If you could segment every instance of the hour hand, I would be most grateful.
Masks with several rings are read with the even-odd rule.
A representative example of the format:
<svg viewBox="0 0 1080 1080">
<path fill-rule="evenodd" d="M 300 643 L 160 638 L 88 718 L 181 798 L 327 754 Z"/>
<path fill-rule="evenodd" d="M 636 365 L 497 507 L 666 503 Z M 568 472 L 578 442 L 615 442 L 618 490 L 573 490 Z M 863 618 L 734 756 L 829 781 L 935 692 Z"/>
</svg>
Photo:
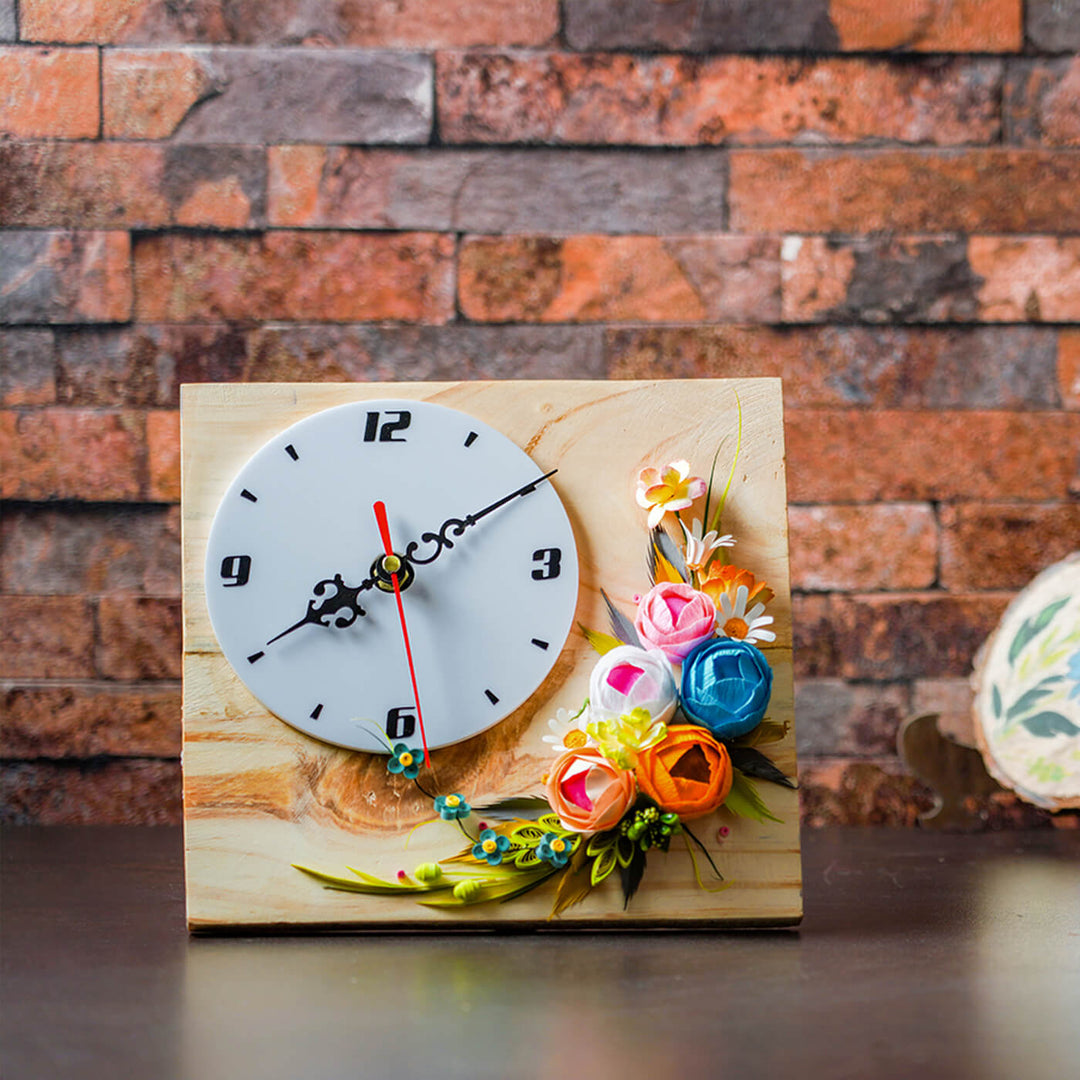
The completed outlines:
<svg viewBox="0 0 1080 1080">
<path fill-rule="evenodd" d="M 372 587 L 375 579 L 369 578 L 356 587 L 346 585 L 341 574 L 336 574 L 333 578 L 320 580 L 312 589 L 315 599 L 310 599 L 304 617 L 285 630 L 270 639 L 267 644 L 271 644 L 306 625 L 314 624 L 326 627 L 333 626 L 343 628 L 352 624 L 357 618 L 366 614 L 357 599 L 360 593 Z"/>
<path fill-rule="evenodd" d="M 525 484 L 481 509 L 462 518 L 451 518 L 444 522 L 437 532 L 429 532 L 422 534 L 421 540 L 409 542 L 405 550 L 405 557 L 408 562 L 421 565 L 433 562 L 444 549 L 451 549 L 454 545 L 450 537 L 459 538 L 468 528 L 477 524 L 481 519 L 515 499 L 532 493 L 542 483 L 555 474 L 558 470 L 551 471 Z M 426 543 L 435 544 L 434 550 L 425 557 L 420 557 L 417 552 L 421 545 Z"/>
</svg>

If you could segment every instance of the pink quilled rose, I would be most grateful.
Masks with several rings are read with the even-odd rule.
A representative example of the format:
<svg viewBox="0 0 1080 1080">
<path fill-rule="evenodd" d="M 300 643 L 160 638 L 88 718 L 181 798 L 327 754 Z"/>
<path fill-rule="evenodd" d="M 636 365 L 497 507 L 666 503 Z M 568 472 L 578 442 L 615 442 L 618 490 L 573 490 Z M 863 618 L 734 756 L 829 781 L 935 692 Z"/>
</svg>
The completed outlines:
<svg viewBox="0 0 1080 1080">
<path fill-rule="evenodd" d="M 547 799 L 565 829 L 588 834 L 613 829 L 635 800 L 637 788 L 633 772 L 619 769 L 594 748 L 567 751 L 555 761 L 546 786 Z"/>
<path fill-rule="evenodd" d="M 711 598 L 684 583 L 660 582 L 640 599 L 635 622 L 635 627 L 644 644 L 661 650 L 672 663 L 680 663 L 698 644 L 714 635 L 716 616 L 715 606 Z"/>
</svg>

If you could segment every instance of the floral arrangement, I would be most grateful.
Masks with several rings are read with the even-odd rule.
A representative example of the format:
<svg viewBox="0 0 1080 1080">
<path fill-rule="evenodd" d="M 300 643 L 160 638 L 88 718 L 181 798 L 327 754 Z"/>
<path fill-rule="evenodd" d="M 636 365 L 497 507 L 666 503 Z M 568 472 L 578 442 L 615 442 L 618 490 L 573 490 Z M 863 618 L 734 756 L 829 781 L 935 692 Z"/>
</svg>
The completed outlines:
<svg viewBox="0 0 1080 1080">
<path fill-rule="evenodd" d="M 676 839 L 687 848 L 698 885 L 707 889 L 695 851 L 703 856 L 719 889 L 727 886 L 708 850 L 688 824 L 722 809 L 736 816 L 777 821 L 758 792 L 756 780 L 795 786 L 759 748 L 784 737 L 787 727 L 766 719 L 774 674 L 758 645 L 776 640 L 766 608 L 774 592 L 751 572 L 731 563 L 729 553 L 736 540 L 719 529 L 736 462 L 721 496 L 713 502 L 716 451 L 709 480 L 693 475 L 685 459 L 640 472 L 635 499 L 648 513 L 648 566 L 651 584 L 630 620 L 602 593 L 610 615 L 611 633 L 580 627 L 600 657 L 591 674 L 588 699 L 575 711 L 559 709 L 544 740 L 557 756 L 543 782 L 545 792 L 473 808 L 459 793 L 435 795 L 420 780 L 423 752 L 404 743 L 388 744 L 388 771 L 411 779 L 432 802 L 437 821 L 456 824 L 468 843 L 456 854 L 385 880 L 350 867 L 350 879 L 296 866 L 328 888 L 370 894 L 413 895 L 418 903 L 441 909 L 511 899 L 555 879 L 553 918 L 617 873 L 626 906 L 642 882 L 649 852 L 667 852 Z M 703 513 L 688 526 L 681 515 L 704 498 Z M 664 527 L 673 521 L 680 534 L 677 542 Z M 728 825 L 720 825 L 718 839 L 728 835 Z"/>
</svg>

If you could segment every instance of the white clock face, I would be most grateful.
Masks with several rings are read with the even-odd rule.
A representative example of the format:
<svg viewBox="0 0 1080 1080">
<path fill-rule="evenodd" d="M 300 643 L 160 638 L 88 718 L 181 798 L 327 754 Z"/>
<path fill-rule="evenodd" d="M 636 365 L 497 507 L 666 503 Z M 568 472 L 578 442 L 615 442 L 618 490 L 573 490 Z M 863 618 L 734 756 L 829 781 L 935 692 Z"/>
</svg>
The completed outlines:
<svg viewBox="0 0 1080 1080">
<path fill-rule="evenodd" d="M 460 741 L 489 728 L 524 703 L 551 671 L 572 625 L 579 587 L 574 533 L 554 487 L 531 458 L 502 434 L 462 412 L 417 400 L 379 400 L 334 407 L 299 422 L 273 438 L 244 466 L 223 497 L 210 530 L 206 566 L 206 593 L 211 621 L 225 657 L 251 692 L 274 714 L 313 737 L 351 749 L 386 752 L 386 743 L 370 731 L 373 725 L 391 741 L 420 746 L 421 733 L 395 596 L 381 561 L 385 553 L 373 506 L 384 502 L 394 552 L 406 558 L 398 576 L 415 669 L 424 731 L 431 749 Z M 481 512 L 519 490 L 501 506 Z"/>
</svg>

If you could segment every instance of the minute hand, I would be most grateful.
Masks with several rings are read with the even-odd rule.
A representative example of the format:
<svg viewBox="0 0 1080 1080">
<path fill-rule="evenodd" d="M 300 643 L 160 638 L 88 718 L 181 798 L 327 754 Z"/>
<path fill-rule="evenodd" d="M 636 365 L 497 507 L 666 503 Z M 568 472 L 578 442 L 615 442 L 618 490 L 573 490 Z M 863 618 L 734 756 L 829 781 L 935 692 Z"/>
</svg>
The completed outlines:
<svg viewBox="0 0 1080 1080">
<path fill-rule="evenodd" d="M 450 537 L 459 537 L 469 528 L 491 513 L 517 498 L 532 493 L 538 485 L 547 480 L 556 473 L 556 469 L 522 486 L 478 511 L 463 518 L 452 518 L 445 521 L 436 532 L 423 533 L 420 541 L 412 541 L 406 547 L 404 554 L 406 559 L 414 564 L 425 565 L 434 561 L 444 549 L 451 549 L 454 545 Z M 426 558 L 417 557 L 416 551 L 425 543 L 436 544 L 434 551 Z"/>
</svg>

